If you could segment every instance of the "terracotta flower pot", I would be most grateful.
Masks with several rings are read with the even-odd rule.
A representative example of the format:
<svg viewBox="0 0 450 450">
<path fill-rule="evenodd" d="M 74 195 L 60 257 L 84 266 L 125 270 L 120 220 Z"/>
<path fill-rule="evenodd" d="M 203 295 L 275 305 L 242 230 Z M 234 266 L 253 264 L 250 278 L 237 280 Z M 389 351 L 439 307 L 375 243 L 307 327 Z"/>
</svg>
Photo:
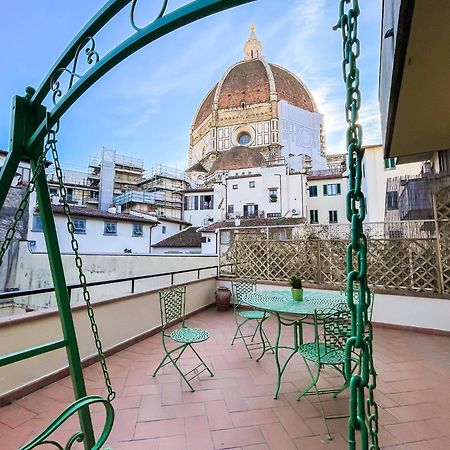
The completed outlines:
<svg viewBox="0 0 450 450">
<path fill-rule="evenodd" d="M 298 289 L 292 288 L 292 296 L 295 301 L 302 301 L 303 299 L 303 289 Z"/>
<path fill-rule="evenodd" d="M 231 304 L 231 293 L 229 289 L 225 287 L 218 287 L 218 288 L 215 294 L 216 302 L 216 306 L 218 311 L 224 311 L 228 310 Z"/>
</svg>

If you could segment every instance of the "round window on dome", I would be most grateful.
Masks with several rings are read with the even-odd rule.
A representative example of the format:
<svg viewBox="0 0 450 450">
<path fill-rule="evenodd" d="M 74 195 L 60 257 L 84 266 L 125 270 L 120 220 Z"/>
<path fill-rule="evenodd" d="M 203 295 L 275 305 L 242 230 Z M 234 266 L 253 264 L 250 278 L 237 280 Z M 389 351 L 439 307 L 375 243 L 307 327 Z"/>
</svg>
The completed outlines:
<svg viewBox="0 0 450 450">
<path fill-rule="evenodd" d="M 250 134 L 246 132 L 243 132 L 238 135 L 238 141 L 240 145 L 247 145 L 250 143 L 251 139 L 251 138 Z"/>
</svg>

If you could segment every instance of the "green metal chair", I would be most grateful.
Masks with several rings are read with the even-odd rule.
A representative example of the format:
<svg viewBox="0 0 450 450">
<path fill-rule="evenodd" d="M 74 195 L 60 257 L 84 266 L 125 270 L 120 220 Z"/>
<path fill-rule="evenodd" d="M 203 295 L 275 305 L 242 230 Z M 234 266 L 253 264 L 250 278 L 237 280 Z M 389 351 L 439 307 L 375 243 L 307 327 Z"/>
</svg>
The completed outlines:
<svg viewBox="0 0 450 450">
<path fill-rule="evenodd" d="M 343 415 L 325 416 L 321 400 L 321 396 L 325 394 L 333 394 L 334 398 L 341 392 L 348 387 L 348 381 L 345 376 L 344 366 L 345 360 L 345 350 L 346 342 L 351 333 L 351 315 L 350 311 L 345 304 L 341 304 L 323 311 L 316 310 L 314 314 L 314 322 L 315 338 L 314 342 L 310 342 L 300 345 L 299 352 L 303 358 L 311 379 L 311 383 L 297 396 L 297 401 L 307 395 L 317 395 L 321 412 L 328 435 L 328 439 L 332 439 L 331 435 L 328 428 L 327 419 L 334 419 L 348 417 L 348 415 Z M 317 385 L 321 371 L 328 366 L 338 371 L 344 377 L 344 385 L 338 388 L 318 389 Z M 352 373 L 359 367 L 359 357 L 356 355 L 352 355 L 353 368 Z M 311 367 L 312 362 L 317 367 L 315 375 Z"/>
<path fill-rule="evenodd" d="M 231 343 L 233 346 L 236 339 L 242 339 L 250 358 L 252 358 L 252 351 L 259 350 L 263 350 L 257 361 L 259 361 L 266 351 L 266 348 L 270 348 L 271 346 L 270 342 L 262 327 L 263 322 L 268 318 L 268 314 L 262 311 L 252 310 L 242 308 L 242 299 L 244 295 L 252 293 L 256 291 L 256 281 L 246 280 L 233 280 L 231 283 L 232 290 L 234 314 L 236 323 L 236 330 Z M 245 335 L 243 331 L 244 325 L 250 321 L 256 321 L 256 326 L 252 334 Z M 255 337 L 258 331 L 260 335 L 260 341 L 255 342 Z"/>
<path fill-rule="evenodd" d="M 172 363 L 180 374 L 193 393 L 195 391 L 190 382 L 194 378 L 198 376 L 204 371 L 208 371 L 211 377 L 215 376 L 193 347 L 192 345 L 205 341 L 209 338 L 209 334 L 206 330 L 188 327 L 185 322 L 185 310 L 186 286 L 174 286 L 159 292 L 162 329 L 162 342 L 165 353 L 164 357 L 154 372 L 152 377 L 155 377 L 158 371 L 166 365 Z M 183 353 L 189 347 L 200 361 L 197 366 L 185 373 L 179 367 L 178 362 Z M 182 326 L 169 333 L 165 331 L 175 321 L 181 321 Z M 167 346 L 167 337 L 179 344 L 181 344 L 170 350 Z"/>
</svg>

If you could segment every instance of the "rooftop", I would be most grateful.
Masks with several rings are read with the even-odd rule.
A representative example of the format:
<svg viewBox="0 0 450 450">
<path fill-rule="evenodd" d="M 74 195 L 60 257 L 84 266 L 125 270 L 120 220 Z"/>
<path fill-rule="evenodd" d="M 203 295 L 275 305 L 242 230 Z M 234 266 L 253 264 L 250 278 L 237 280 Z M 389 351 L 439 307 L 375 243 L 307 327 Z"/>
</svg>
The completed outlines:
<svg viewBox="0 0 450 450">
<path fill-rule="evenodd" d="M 204 374 L 193 381 L 196 392 L 189 392 L 173 367 L 167 366 L 154 378 L 150 375 L 162 357 L 161 336 L 157 334 L 107 358 L 113 384 L 118 394 L 114 402 L 116 413 L 115 425 L 107 444 L 115 450 L 198 449 L 258 449 L 285 450 L 346 449 L 347 418 L 329 421 L 334 441 L 327 441 L 316 397 L 303 398 L 299 403 L 294 398 L 309 380 L 303 361 L 297 357 L 287 366 L 278 400 L 272 398 L 276 368 L 269 353 L 258 363 L 248 358 L 244 346 L 237 342 L 232 348 L 229 343 L 235 329 L 235 322 L 231 311 L 220 313 L 208 308 L 187 321 L 191 326 L 204 327 L 210 331 L 210 339 L 196 347 L 214 371 L 213 379 Z M 376 397 L 379 407 L 379 438 L 383 450 L 447 450 L 449 441 L 450 395 L 442 381 L 450 379 L 450 337 L 381 328 L 375 328 L 374 352 L 378 378 Z M 0 429 L 3 450 L 15 450 L 50 423 L 73 399 L 70 380 L 65 378 L 0 409 Z M 89 394 L 105 395 L 100 367 L 97 363 L 84 369 Z M 326 413 L 346 413 L 348 406 L 348 392 L 344 392 L 341 399 L 323 401 Z M 60 442 L 78 430 L 75 420 L 69 420 L 57 432 Z M 264 324 L 270 340 L 276 334 L 276 319 L 270 318 Z M 327 370 L 320 377 L 325 384 L 333 383 L 334 374 Z M 102 414 L 97 409 L 93 414 L 94 425 L 102 425 Z M 191 358 L 183 356 L 181 364 L 190 364 Z M 313 337 L 307 329 L 308 338 Z"/>
<path fill-rule="evenodd" d="M 200 227 L 189 227 L 189 228 L 171 236 L 168 238 L 161 241 L 156 244 L 152 245 L 152 247 L 176 247 L 180 248 L 201 247 L 201 240 L 202 238 L 201 233 L 196 232 Z"/>
<path fill-rule="evenodd" d="M 253 227 L 264 226 L 274 226 L 295 225 L 305 223 L 305 218 L 299 218 L 291 217 L 289 218 L 249 218 L 247 219 L 243 218 L 239 219 L 238 225 L 236 224 L 236 220 L 228 220 L 220 221 L 203 228 L 201 231 L 210 232 L 223 228 Z"/>
<path fill-rule="evenodd" d="M 103 219 L 108 219 L 116 221 L 120 221 L 139 222 L 153 224 L 157 223 L 156 217 L 154 220 L 129 214 L 119 213 L 113 213 L 106 211 L 102 211 L 97 209 L 86 207 L 70 206 L 71 215 L 74 216 L 89 217 Z M 52 209 L 54 213 L 59 214 L 64 214 L 64 210 L 62 205 L 52 205 Z"/>
</svg>

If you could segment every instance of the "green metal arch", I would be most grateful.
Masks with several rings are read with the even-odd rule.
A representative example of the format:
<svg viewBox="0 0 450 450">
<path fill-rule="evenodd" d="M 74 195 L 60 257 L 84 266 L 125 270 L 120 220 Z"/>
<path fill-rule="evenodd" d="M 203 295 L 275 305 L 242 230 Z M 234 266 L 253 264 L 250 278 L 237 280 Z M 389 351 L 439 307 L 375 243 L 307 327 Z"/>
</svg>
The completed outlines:
<svg viewBox="0 0 450 450">
<path fill-rule="evenodd" d="M 196 0 L 163 15 L 168 0 L 163 0 L 162 10 L 155 20 L 143 28 L 136 28 L 131 18 L 131 25 L 136 31 L 135 33 L 123 41 L 101 58 L 62 96 L 54 107 L 47 115 L 46 119 L 41 121 L 27 141 L 24 148 L 25 153 L 44 137 L 48 129 L 55 125 L 83 93 L 104 75 L 129 56 L 150 43 L 167 34 L 190 23 L 218 12 L 257 0 Z M 101 8 L 72 41 L 55 63 L 31 98 L 30 104 L 32 109 L 38 107 L 44 100 L 51 90 L 52 81 L 59 71 L 66 70 L 68 66 L 77 56 L 77 52 L 84 41 L 92 37 L 126 6 L 131 3 L 131 17 L 138 0 L 110 0 L 105 6 Z"/>
</svg>

